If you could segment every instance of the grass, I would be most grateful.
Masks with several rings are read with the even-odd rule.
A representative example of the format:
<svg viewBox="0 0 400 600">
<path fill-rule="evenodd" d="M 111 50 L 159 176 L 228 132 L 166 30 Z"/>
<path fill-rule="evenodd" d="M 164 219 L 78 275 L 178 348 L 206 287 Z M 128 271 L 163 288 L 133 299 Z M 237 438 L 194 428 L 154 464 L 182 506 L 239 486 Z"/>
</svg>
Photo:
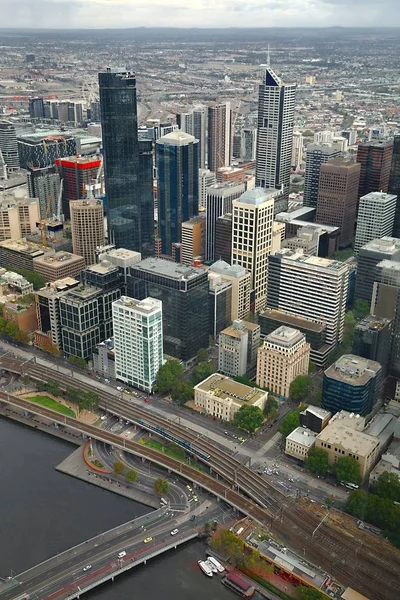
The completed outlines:
<svg viewBox="0 0 400 600">
<path fill-rule="evenodd" d="M 151 439 L 147 440 L 141 437 L 140 443 L 146 446 L 154 449 L 164 453 L 164 454 L 181 462 L 183 462 L 185 458 L 185 452 L 179 448 L 172 448 L 159 442 Z"/>
<path fill-rule="evenodd" d="M 74 412 L 69 408 L 47 396 L 32 396 L 25 399 L 35 403 L 53 410 L 58 412 L 64 415 L 75 418 L 76 416 Z"/>
</svg>

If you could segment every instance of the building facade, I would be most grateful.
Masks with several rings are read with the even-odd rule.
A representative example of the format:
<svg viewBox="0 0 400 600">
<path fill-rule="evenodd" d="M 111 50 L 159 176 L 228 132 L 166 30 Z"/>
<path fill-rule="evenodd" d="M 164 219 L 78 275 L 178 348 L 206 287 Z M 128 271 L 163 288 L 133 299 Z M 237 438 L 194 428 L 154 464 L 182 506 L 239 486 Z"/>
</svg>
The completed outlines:
<svg viewBox="0 0 400 600">
<path fill-rule="evenodd" d="M 231 322 L 237 319 L 245 319 L 248 315 L 250 311 L 251 278 L 251 274 L 244 268 L 236 264 L 232 266 L 222 260 L 217 260 L 210 268 L 210 272 L 221 275 L 222 279 L 232 284 Z"/>
<path fill-rule="evenodd" d="M 232 153 L 232 116 L 230 103 L 226 102 L 213 105 L 208 107 L 208 150 L 207 154 L 208 164 L 208 169 L 215 173 L 217 172 L 218 168 L 225 166 L 230 166 Z"/>
<path fill-rule="evenodd" d="M 388 192 L 397 196 L 397 201 L 393 233 L 392 236 L 399 238 L 400 236 L 400 135 L 395 135 L 393 142 L 393 149 L 389 181 Z"/>
<path fill-rule="evenodd" d="M 112 304 L 116 378 L 127 384 L 147 392 L 152 393 L 155 381 L 163 360 L 163 336 L 162 313 L 162 301 L 152 298 L 147 298 L 141 301 L 124 296 Z"/>
<path fill-rule="evenodd" d="M 290 394 L 290 385 L 295 378 L 300 375 L 307 375 L 308 371 L 310 355 L 310 345 L 306 341 L 305 335 L 299 331 L 285 326 L 281 326 L 273 332 L 264 338 L 263 345 L 258 349 L 257 366 L 257 377 L 256 381 L 259 386 L 267 389 L 281 397 L 288 398 Z"/>
<path fill-rule="evenodd" d="M 286 437 L 285 444 L 285 453 L 301 461 L 305 461 L 309 451 L 315 445 L 317 434 L 313 431 L 304 427 L 298 427 Z"/>
<path fill-rule="evenodd" d="M 70 201 L 75 201 L 79 199 L 91 198 L 92 194 L 88 186 L 91 186 L 96 181 L 101 169 L 102 162 L 101 158 L 73 156 L 72 157 L 56 159 L 55 163 L 59 174 L 59 178 L 63 180 L 62 213 L 67 221 L 70 219 Z"/>
<path fill-rule="evenodd" d="M 70 202 L 71 226 L 72 240 L 74 253 L 84 257 L 86 265 L 90 265 L 96 262 L 96 248 L 104 245 L 105 239 L 103 208 L 102 200 L 92 200 L 76 200 Z"/>
<path fill-rule="evenodd" d="M 222 330 L 219 337 L 218 354 L 218 371 L 224 375 L 230 377 L 245 376 L 247 371 L 248 330 L 242 325 L 243 321 L 234 321 L 232 326 Z"/>
<path fill-rule="evenodd" d="M 81 256 L 62 251 L 49 255 L 45 254 L 33 259 L 33 270 L 40 275 L 43 276 L 46 282 L 52 282 L 69 277 L 79 279 L 80 274 L 85 266 L 85 259 Z"/>
<path fill-rule="evenodd" d="M 199 168 L 205 169 L 206 159 L 206 145 L 207 123 L 207 119 L 206 110 L 202 108 L 195 108 L 189 112 L 176 114 L 178 128 L 182 131 L 192 135 L 199 141 Z"/>
<path fill-rule="evenodd" d="M 229 281 L 223 280 L 222 276 L 216 273 L 208 272 L 209 286 L 209 333 L 215 340 L 220 332 L 228 326 L 231 316 L 232 292 L 232 285 Z"/>
<path fill-rule="evenodd" d="M 391 236 L 393 231 L 397 198 L 395 195 L 382 192 L 371 192 L 360 198 L 357 219 L 357 223 L 354 250 L 357 254 L 361 247 L 376 239 L 379 239 L 385 236 Z"/>
<path fill-rule="evenodd" d="M 372 315 L 368 315 L 357 324 L 354 330 L 354 334 L 352 348 L 352 354 L 360 356 L 366 359 L 378 362 L 382 367 L 382 375 L 386 378 L 389 363 L 391 348 L 391 344 L 393 329 L 393 324 L 391 319 L 382 318 Z"/>
<path fill-rule="evenodd" d="M 215 254 L 216 260 L 222 260 L 231 265 L 232 241 L 232 232 L 233 228 L 232 213 L 218 217 L 215 224 Z"/>
<path fill-rule="evenodd" d="M 327 163 L 330 159 L 341 156 L 341 150 L 337 145 L 329 144 L 308 144 L 306 152 L 306 166 L 304 184 L 304 196 L 303 205 L 315 208 L 317 208 L 320 176 L 322 164 Z"/>
<path fill-rule="evenodd" d="M 24 238 L 37 231 L 37 224 L 40 219 L 39 204 L 37 199 L 29 198 L 23 189 L 13 192 L 0 192 L 0 241 L 9 240 L 16 240 Z"/>
<path fill-rule="evenodd" d="M 387 141 L 373 140 L 358 145 L 357 156 L 357 161 L 361 166 L 358 196 L 360 198 L 374 191 L 387 193 L 388 189 L 391 167 L 393 148 L 393 141 Z"/>
<path fill-rule="evenodd" d="M 49 166 L 42 169 L 38 168 L 28 168 L 27 177 L 28 189 L 29 197 L 37 199 L 39 203 L 40 219 L 48 218 L 58 214 L 58 202 L 60 191 L 60 178 L 56 170 L 55 166 Z M 60 218 L 63 213 L 61 211 Z"/>
<path fill-rule="evenodd" d="M 17 139 L 15 126 L 12 122 L 5 120 L 0 120 L 0 150 L 5 163 L 7 172 L 12 172 L 17 171 L 20 167 Z"/>
<path fill-rule="evenodd" d="M 182 230 L 181 237 L 182 241 L 181 256 L 181 263 L 187 265 L 191 265 L 194 260 L 203 260 L 205 251 L 206 223 L 206 219 L 204 214 L 200 214 L 182 223 Z"/>
<path fill-rule="evenodd" d="M 217 183 L 216 174 L 208 169 L 199 169 L 199 207 L 206 209 L 207 203 L 207 188 Z"/>
<path fill-rule="evenodd" d="M 228 213 L 232 213 L 232 202 L 240 197 L 245 192 L 245 185 L 243 184 L 217 183 L 207 188 L 206 232 L 205 255 L 205 259 L 209 264 L 219 258 L 216 252 L 216 223 L 218 218 Z"/>
<path fill-rule="evenodd" d="M 384 260 L 400 262 L 400 239 L 386 236 L 381 239 L 376 239 L 368 243 L 360 248 L 358 254 L 358 261 L 356 277 L 355 292 L 355 299 L 366 300 L 370 305 L 372 297 L 374 284 L 376 278 L 375 273 L 377 264 Z"/>
</svg>

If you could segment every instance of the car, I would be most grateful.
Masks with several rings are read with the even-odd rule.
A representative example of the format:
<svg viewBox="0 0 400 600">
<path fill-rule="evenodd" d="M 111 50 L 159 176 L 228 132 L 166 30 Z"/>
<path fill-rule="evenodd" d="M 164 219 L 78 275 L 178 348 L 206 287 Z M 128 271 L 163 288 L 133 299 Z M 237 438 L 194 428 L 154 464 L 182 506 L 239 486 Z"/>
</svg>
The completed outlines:
<svg viewBox="0 0 400 600">
<path fill-rule="evenodd" d="M 90 565 L 86 565 L 83 569 L 83 572 L 85 572 L 91 569 L 92 567 L 92 565 L 88 564 Z"/>
<path fill-rule="evenodd" d="M 186 485 L 186 487 L 191 493 L 192 489 L 190 485 Z"/>
<path fill-rule="evenodd" d="M 171 537 L 172 536 L 175 536 L 179 531 L 177 528 L 173 530 L 170 532 Z"/>
<path fill-rule="evenodd" d="M 194 521 L 196 517 L 194 516 L 196 515 L 192 515 L 189 520 L 192 522 Z"/>
<path fill-rule="evenodd" d="M 224 434 L 228 436 L 229 435 L 228 431 L 224 431 Z"/>
<path fill-rule="evenodd" d="M 149 402 L 149 398 L 148 397 L 144 397 L 143 401 L 144 399 L 144 402 L 148 403 Z"/>
<path fill-rule="evenodd" d="M 118 559 L 121 559 L 126 556 L 126 551 L 123 551 L 119 552 L 117 556 L 118 556 Z"/>
<path fill-rule="evenodd" d="M 108 415 L 102 415 L 101 418 L 102 421 L 106 420 L 107 416 Z"/>
<path fill-rule="evenodd" d="M 153 538 L 152 537 L 148 537 L 144 539 L 144 543 L 146 544 L 151 542 L 152 540 L 153 542 Z"/>
<path fill-rule="evenodd" d="M 120 386 L 118 386 L 116 387 L 117 391 L 118 391 L 122 392 L 123 390 L 124 389 Z"/>
</svg>

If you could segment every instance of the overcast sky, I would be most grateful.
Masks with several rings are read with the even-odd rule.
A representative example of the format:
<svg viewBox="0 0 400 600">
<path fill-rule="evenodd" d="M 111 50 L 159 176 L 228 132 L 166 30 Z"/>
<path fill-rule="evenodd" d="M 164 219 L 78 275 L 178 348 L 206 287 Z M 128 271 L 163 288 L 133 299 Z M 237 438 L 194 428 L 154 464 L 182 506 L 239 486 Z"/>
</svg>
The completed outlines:
<svg viewBox="0 0 400 600">
<path fill-rule="evenodd" d="M 186 27 L 251 27 L 332 26 L 336 25 L 349 26 L 400 26 L 400 0 L 146 0 L 0 0 L 0 27 L 110 28 L 145 26 Z"/>
</svg>

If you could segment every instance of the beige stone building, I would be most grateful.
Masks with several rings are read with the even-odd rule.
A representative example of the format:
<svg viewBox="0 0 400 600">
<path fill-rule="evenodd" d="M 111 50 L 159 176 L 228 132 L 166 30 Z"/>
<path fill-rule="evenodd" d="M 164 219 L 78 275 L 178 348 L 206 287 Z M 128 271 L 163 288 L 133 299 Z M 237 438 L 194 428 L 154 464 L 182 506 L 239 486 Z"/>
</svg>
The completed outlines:
<svg viewBox="0 0 400 600">
<path fill-rule="evenodd" d="M 53 255 L 43 255 L 33 260 L 33 268 L 35 272 L 43 276 L 47 282 L 51 282 L 68 277 L 75 278 L 79 278 L 80 273 L 85 267 L 85 259 L 81 256 L 76 255 L 68 252 L 58 252 Z"/>
<path fill-rule="evenodd" d="M 105 239 L 103 204 L 101 200 L 91 199 L 93 200 L 78 200 L 70 201 L 71 228 L 73 248 L 74 253 L 84 257 L 86 265 L 90 265 L 96 263 L 96 248 L 104 245 Z"/>
<path fill-rule="evenodd" d="M 40 218 L 39 203 L 37 199 L 29 198 L 24 190 L 18 190 L 14 192 L 0 192 L 0 240 L 16 239 L 23 238 L 37 231 L 37 223 Z"/>
<path fill-rule="evenodd" d="M 256 406 L 263 410 L 268 396 L 267 392 L 238 383 L 231 379 L 221 374 L 214 374 L 209 377 L 194 387 L 194 401 L 195 405 L 201 408 L 208 414 L 220 419 L 227 421 L 232 421 L 235 414 L 243 405 L 247 405 Z"/>
<path fill-rule="evenodd" d="M 286 437 L 285 446 L 285 453 L 298 459 L 304 461 L 308 455 L 308 451 L 315 445 L 317 434 L 311 430 L 303 427 L 298 427 Z"/>
<path fill-rule="evenodd" d="M 239 265 L 230 265 L 224 261 L 218 259 L 210 268 L 211 272 L 220 274 L 222 279 L 232 284 L 231 320 L 234 321 L 238 319 L 245 319 L 250 311 L 251 275 L 247 270 Z"/>
<path fill-rule="evenodd" d="M 262 346 L 258 349 L 257 366 L 257 383 L 260 387 L 269 389 L 272 392 L 282 397 L 289 397 L 289 393 L 290 385 L 295 378 L 300 375 L 306 375 L 308 372 L 310 352 L 310 345 L 306 341 L 305 335 L 298 330 L 285 326 L 281 326 L 266 337 Z"/>
</svg>

